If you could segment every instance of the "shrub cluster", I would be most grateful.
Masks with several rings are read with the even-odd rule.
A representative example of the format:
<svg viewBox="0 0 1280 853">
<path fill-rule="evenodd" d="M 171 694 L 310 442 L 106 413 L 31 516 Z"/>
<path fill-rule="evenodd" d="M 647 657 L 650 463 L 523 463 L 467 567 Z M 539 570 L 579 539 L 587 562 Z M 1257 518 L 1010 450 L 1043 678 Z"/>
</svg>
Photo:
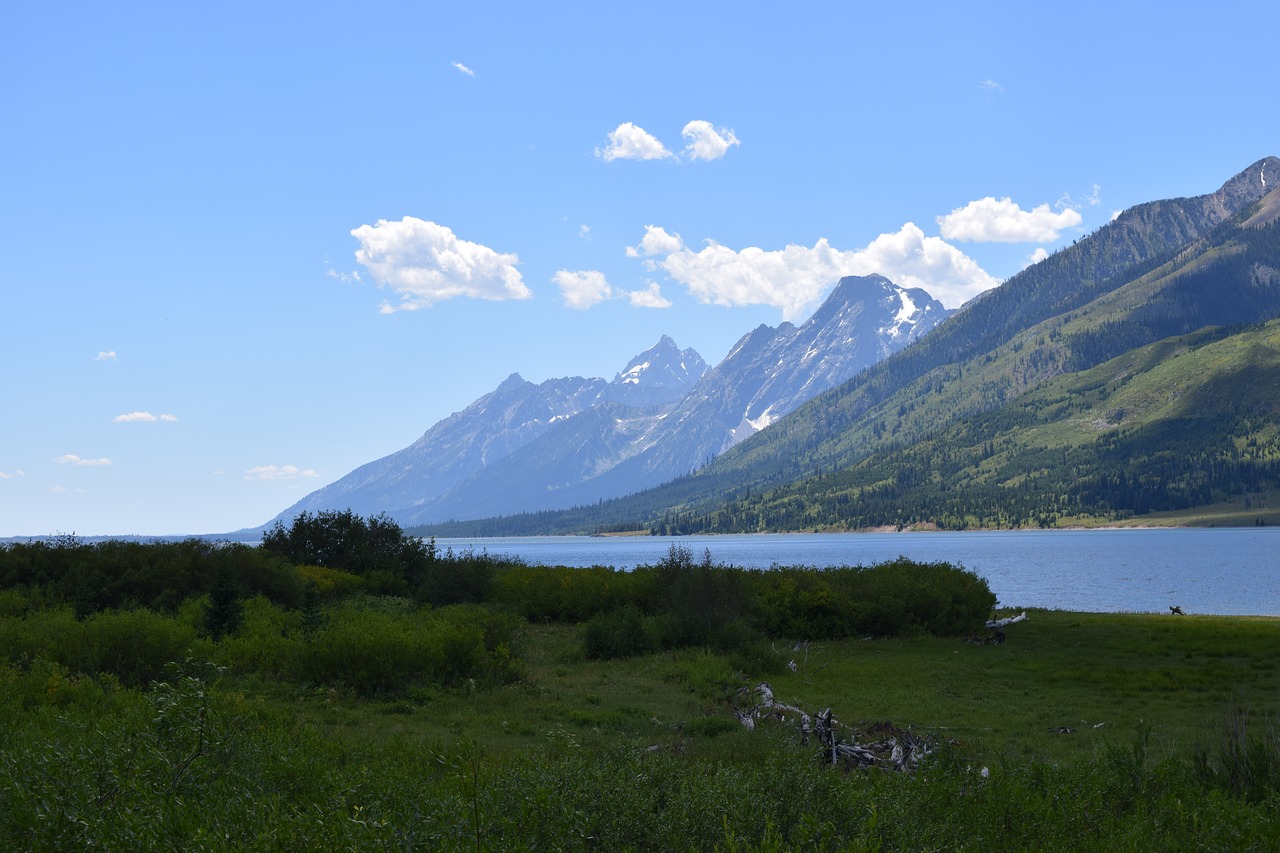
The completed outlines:
<svg viewBox="0 0 1280 853">
<path fill-rule="evenodd" d="M 178 542 L 145 542 L 110 540 L 91 544 L 69 536 L 11 544 L 0 548 L 0 589 L 26 596 L 31 607 L 70 606 L 80 618 L 101 610 L 144 608 L 172 613 L 185 599 L 211 592 L 219 577 L 233 577 L 243 595 L 262 595 L 288 608 L 302 605 L 307 587 L 292 563 L 269 551 L 238 543 L 216 543 L 195 539 Z"/>
<path fill-rule="evenodd" d="M 607 658 L 637 654 L 660 648 L 710 646 L 725 650 L 745 650 L 765 637 L 796 639 L 836 639 L 855 636 L 965 635 L 979 629 L 997 601 L 985 581 L 973 573 L 946 563 L 919 563 L 902 558 L 868 567 L 811 568 L 778 566 L 768 570 L 742 570 L 713 563 L 708 553 L 697 563 L 687 550 L 674 545 L 665 559 L 654 566 L 638 568 L 632 573 L 598 573 L 592 578 L 595 594 L 584 598 L 595 606 L 593 612 L 582 606 L 572 611 L 581 619 L 589 614 L 584 630 L 584 648 L 589 657 Z M 540 587 L 545 597 L 549 588 L 567 592 L 575 586 L 567 582 Z M 534 589 L 537 584 L 526 578 L 522 589 Z"/>
<path fill-rule="evenodd" d="M 168 664 L 193 654 L 216 661 L 239 673 L 256 673 L 306 684 L 342 687 L 364 695 L 397 695 L 422 685 L 454 683 L 466 679 L 489 682 L 507 681 L 520 674 L 518 617 L 474 606 L 456 606 L 433 610 L 417 608 L 408 600 L 353 599 L 326 613 L 323 626 L 308 626 L 302 612 L 285 610 L 260 596 L 246 602 L 240 628 L 216 641 L 199 633 L 197 606 L 173 616 L 146 610 L 104 611 L 78 621 L 70 609 L 34 611 L 22 617 L 0 617 L 0 660 L 21 666 L 58 666 L 71 673 L 109 676 L 128 686 L 143 686 L 162 677 Z"/>
<path fill-rule="evenodd" d="M 189 648 L 209 643 L 236 669 L 341 685 L 366 693 L 396 691 L 409 684 L 510 676 L 519 668 L 513 654 L 514 618 L 583 624 L 583 648 L 589 657 L 614 658 L 673 648 L 710 647 L 756 661 L 766 639 L 834 639 L 858 635 L 963 634 L 977 630 L 996 602 L 984 580 L 947 563 L 918 564 L 903 558 L 869 567 L 742 569 L 715 563 L 708 552 L 696 561 L 688 549 L 673 544 L 664 560 L 632 570 L 532 566 L 469 551 L 456 555 L 410 537 L 385 515 L 364 519 L 347 511 L 299 515 L 287 529 L 279 523 L 263 537 L 262 547 L 201 542 L 84 544 L 70 537 L 0 548 L 0 654 L 12 660 L 48 659 L 83 672 L 110 672 L 129 684 L 142 684 Z M 60 623 L 43 637 L 38 626 L 49 619 Z"/>
</svg>

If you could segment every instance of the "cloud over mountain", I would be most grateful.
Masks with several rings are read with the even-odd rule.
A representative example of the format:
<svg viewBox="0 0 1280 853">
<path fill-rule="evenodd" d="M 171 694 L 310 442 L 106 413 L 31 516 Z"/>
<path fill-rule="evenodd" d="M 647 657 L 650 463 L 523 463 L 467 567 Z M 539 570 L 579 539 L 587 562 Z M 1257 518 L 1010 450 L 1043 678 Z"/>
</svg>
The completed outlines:
<svg viewBox="0 0 1280 853">
<path fill-rule="evenodd" d="M 627 298 L 633 307 L 648 308 L 668 308 L 672 303 L 661 296 L 659 284 L 651 282 L 645 290 L 629 291 L 621 290 L 611 286 L 602 272 L 591 270 L 576 271 L 560 270 L 552 278 L 560 288 L 564 304 L 571 309 L 585 310 L 605 300 Z"/>
<path fill-rule="evenodd" d="M 516 267 L 520 260 L 515 253 L 500 253 L 486 246 L 458 238 L 449 227 L 406 215 L 401 221 L 378 220 L 374 225 L 365 224 L 349 232 L 361 243 L 355 254 L 356 261 L 366 268 L 377 283 L 394 291 L 400 298 L 399 305 L 383 304 L 382 313 L 391 313 L 397 310 L 416 310 L 454 297 L 469 297 L 495 301 L 530 298 L 532 294 Z"/>
<path fill-rule="evenodd" d="M 564 304 L 568 307 L 580 310 L 586 309 L 612 297 L 613 291 L 602 272 L 593 270 L 579 271 L 559 270 L 552 278 L 560 288 Z"/>
<path fill-rule="evenodd" d="M 1009 196 L 998 200 L 989 196 L 971 202 L 967 205 L 937 218 L 941 235 L 944 239 L 974 242 L 1051 242 L 1057 240 L 1063 230 L 1080 225 L 1083 216 L 1070 207 L 1054 213 L 1047 203 L 1025 212 Z"/>
<path fill-rule="evenodd" d="M 834 282 L 847 275 L 881 274 L 906 287 L 921 287 L 948 307 L 955 307 L 999 283 L 965 254 L 939 237 L 928 237 L 913 223 L 905 223 L 898 232 L 882 234 L 861 250 L 839 250 L 822 237 L 811 247 L 792 244 L 776 251 L 750 247 L 737 250 L 709 241 L 699 252 L 688 248 L 680 237 L 658 226 L 649 225 L 638 246 L 627 248 L 628 257 L 645 257 L 652 266 L 662 270 L 700 301 L 728 306 L 767 305 L 779 308 L 784 319 L 797 320 L 818 303 Z"/>
</svg>

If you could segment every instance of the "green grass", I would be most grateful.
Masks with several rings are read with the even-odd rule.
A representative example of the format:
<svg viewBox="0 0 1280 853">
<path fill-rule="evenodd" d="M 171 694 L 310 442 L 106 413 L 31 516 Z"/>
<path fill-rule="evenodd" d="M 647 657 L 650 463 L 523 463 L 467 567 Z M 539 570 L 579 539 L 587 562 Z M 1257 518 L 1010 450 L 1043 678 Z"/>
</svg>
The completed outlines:
<svg viewBox="0 0 1280 853">
<path fill-rule="evenodd" d="M 842 722 L 852 725 L 885 722 L 954 739 L 976 762 L 1009 759 L 1077 760 L 1094 755 L 1109 744 L 1127 743 L 1149 728 L 1155 754 L 1176 756 L 1215 739 L 1232 709 L 1244 709 L 1257 718 L 1280 711 L 1280 620 L 1267 618 L 1072 613 L 1060 611 L 1031 611 L 1029 620 L 1008 627 L 1006 644 L 994 645 L 931 637 L 825 642 L 794 653 L 779 643 L 778 665 L 769 673 L 741 671 L 724 655 L 694 650 L 609 661 L 583 659 L 576 629 L 560 626 L 531 626 L 526 642 L 527 676 L 517 683 L 482 689 L 437 689 L 392 702 L 370 702 L 332 691 L 308 692 L 279 687 L 267 692 L 273 702 L 287 703 L 326 733 L 344 740 L 365 741 L 403 735 L 425 743 L 474 743 L 498 754 L 526 753 L 566 734 L 593 748 L 620 741 L 646 746 L 680 742 L 715 727 L 704 718 L 732 719 L 730 702 L 735 690 L 768 679 L 779 700 L 815 712 L 830 706 Z M 798 662 L 794 674 L 784 667 L 789 658 Z"/>
<path fill-rule="evenodd" d="M 715 652 L 686 650 L 611 661 L 586 660 L 576 628 L 532 626 L 522 644 L 526 666 L 519 682 L 411 689 L 392 698 L 362 698 L 353 691 L 224 674 L 215 689 L 175 670 L 160 687 L 135 688 L 75 674 L 47 661 L 0 668 L 0 846 L 47 849 L 374 849 L 487 850 L 520 849 L 878 850 L 1028 848 L 1075 849 L 1273 849 L 1280 840 L 1280 737 L 1274 715 L 1280 707 L 1280 619 L 1031 612 L 1029 620 L 1010 626 L 1003 646 L 929 637 L 828 642 L 797 651 L 780 644 L 767 673 Z M 778 700 L 816 711 L 829 706 L 846 725 L 886 722 L 953 741 L 922 773 L 836 772 L 820 763 L 790 725 L 763 723 L 753 732 L 736 725 L 729 709 L 737 688 L 769 679 Z"/>
</svg>

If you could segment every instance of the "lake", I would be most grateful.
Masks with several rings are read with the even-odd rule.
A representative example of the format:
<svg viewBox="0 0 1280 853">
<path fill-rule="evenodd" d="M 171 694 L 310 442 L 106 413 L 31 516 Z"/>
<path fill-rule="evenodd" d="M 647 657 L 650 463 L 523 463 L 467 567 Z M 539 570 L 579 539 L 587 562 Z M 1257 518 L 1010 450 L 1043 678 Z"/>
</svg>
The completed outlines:
<svg viewBox="0 0 1280 853">
<path fill-rule="evenodd" d="M 921 562 L 944 561 L 965 566 L 987 580 L 1002 607 L 1032 607 L 1090 612 L 1167 612 L 1171 605 L 1180 605 L 1188 614 L 1280 615 L 1280 528 L 1199 528 L 1191 529 L 1142 529 L 816 534 L 767 534 L 669 537 L 533 537 L 437 539 L 438 547 L 517 557 L 529 563 L 580 567 L 602 565 L 625 569 L 662 560 L 672 544 L 688 548 L 699 561 L 707 549 L 715 562 L 747 568 L 767 568 L 775 564 L 816 566 L 866 565 L 903 556 Z"/>
</svg>

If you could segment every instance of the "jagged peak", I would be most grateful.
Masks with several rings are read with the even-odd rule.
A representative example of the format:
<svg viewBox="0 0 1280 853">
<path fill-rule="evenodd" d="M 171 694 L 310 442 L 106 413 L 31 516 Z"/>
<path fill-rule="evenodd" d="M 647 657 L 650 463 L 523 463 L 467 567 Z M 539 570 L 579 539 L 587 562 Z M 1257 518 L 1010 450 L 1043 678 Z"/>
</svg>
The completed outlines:
<svg viewBox="0 0 1280 853">
<path fill-rule="evenodd" d="M 514 372 L 496 387 L 495 392 L 511 391 L 523 387 L 529 383 L 517 372 Z"/>
</svg>

